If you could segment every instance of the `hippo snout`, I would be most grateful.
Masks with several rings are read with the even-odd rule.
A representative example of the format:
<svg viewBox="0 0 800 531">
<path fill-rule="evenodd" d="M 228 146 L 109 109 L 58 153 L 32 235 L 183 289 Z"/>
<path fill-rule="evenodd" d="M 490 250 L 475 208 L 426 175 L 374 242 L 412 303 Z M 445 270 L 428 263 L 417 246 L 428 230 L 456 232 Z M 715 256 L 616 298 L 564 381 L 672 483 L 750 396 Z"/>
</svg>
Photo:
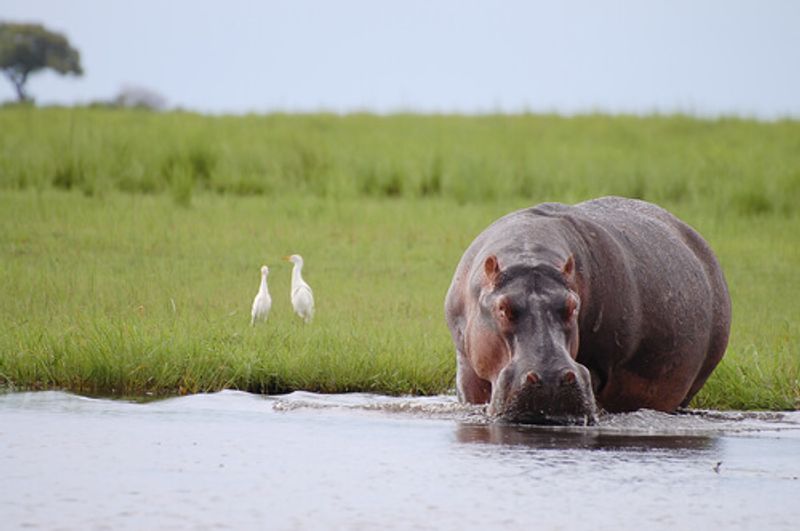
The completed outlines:
<svg viewBox="0 0 800 531">
<path fill-rule="evenodd" d="M 535 424 L 580 425 L 592 424 L 596 421 L 597 413 L 589 371 L 582 365 L 574 363 L 547 370 L 541 370 L 518 363 L 512 363 L 501 372 L 493 392 L 490 411 L 504 421 Z"/>
</svg>

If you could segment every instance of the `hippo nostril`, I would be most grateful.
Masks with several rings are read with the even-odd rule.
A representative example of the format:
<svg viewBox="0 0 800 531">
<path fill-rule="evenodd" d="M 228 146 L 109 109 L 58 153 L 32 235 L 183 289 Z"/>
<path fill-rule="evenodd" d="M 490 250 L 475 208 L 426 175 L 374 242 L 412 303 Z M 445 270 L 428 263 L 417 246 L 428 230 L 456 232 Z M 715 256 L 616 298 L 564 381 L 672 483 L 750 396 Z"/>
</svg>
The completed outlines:
<svg viewBox="0 0 800 531">
<path fill-rule="evenodd" d="M 571 370 L 567 370 L 563 373 L 561 383 L 566 386 L 575 384 L 577 378 L 575 373 Z"/>
<path fill-rule="evenodd" d="M 531 371 L 526 374 L 525 379 L 529 384 L 535 385 L 539 383 L 540 379 L 538 375 L 535 371 Z"/>
</svg>

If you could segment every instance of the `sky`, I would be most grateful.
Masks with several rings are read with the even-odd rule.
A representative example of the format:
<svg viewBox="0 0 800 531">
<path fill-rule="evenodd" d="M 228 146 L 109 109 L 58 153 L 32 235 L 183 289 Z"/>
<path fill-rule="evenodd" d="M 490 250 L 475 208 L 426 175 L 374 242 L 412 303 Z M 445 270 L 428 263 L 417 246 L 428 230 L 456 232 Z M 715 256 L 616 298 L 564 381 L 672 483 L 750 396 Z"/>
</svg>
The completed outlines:
<svg viewBox="0 0 800 531">
<path fill-rule="evenodd" d="M 165 97 L 169 105 L 208 113 L 289 112 L 424 112 L 428 113 L 553 112 L 563 114 L 595 112 L 648 114 L 679 112 L 703 116 L 732 115 L 765 119 L 800 117 L 800 2 L 794 0 L 548 1 L 401 0 L 315 0 L 254 1 L 232 0 L 1 0 L 0 21 L 36 22 L 64 34 L 81 53 L 83 77 L 63 77 L 46 71 L 31 77 L 27 88 L 40 104 L 69 104 L 111 99 L 125 87 L 144 87 Z M 0 102 L 15 97 L 11 84 L 0 78 Z"/>
</svg>

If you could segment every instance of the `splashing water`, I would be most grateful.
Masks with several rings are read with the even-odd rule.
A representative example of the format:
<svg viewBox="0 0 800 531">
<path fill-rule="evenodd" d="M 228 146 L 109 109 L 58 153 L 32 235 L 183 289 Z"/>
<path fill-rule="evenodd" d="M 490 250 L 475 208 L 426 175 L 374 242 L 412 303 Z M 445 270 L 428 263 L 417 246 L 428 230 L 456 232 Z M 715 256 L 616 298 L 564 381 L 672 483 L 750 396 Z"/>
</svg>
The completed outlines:
<svg viewBox="0 0 800 531">
<path fill-rule="evenodd" d="M 535 428 L 566 432 L 575 431 L 605 433 L 665 435 L 709 435 L 727 433 L 739 433 L 769 430 L 800 430 L 800 412 L 726 412 L 706 410 L 686 410 L 673 414 L 664 413 L 650 410 L 640 410 L 635 412 L 614 414 L 602 413 L 594 426 L 539 426 Z M 326 395 L 300 391 L 272 398 L 274 411 L 318 410 L 385 413 L 432 419 L 450 420 L 463 423 L 480 424 L 492 424 L 498 422 L 488 415 L 486 405 L 460 404 L 454 396 L 444 395 L 429 397 L 392 397 L 360 393 Z"/>
</svg>

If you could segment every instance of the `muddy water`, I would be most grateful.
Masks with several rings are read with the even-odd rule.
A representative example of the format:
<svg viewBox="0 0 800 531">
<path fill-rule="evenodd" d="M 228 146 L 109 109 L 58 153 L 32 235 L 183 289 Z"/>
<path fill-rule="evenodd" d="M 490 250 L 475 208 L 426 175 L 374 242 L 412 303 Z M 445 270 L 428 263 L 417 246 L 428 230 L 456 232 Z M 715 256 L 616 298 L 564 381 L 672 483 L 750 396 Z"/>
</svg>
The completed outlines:
<svg viewBox="0 0 800 531">
<path fill-rule="evenodd" d="M 526 529 L 800 529 L 800 413 L 762 415 L 703 412 L 676 416 L 647 412 L 603 417 L 598 426 L 586 428 L 541 428 L 497 425 L 486 420 L 480 408 L 461 407 L 450 397 L 406 399 L 361 395 L 322 396 L 302 392 L 275 398 L 232 392 L 192 396 L 142 404 L 85 398 L 58 392 L 0 394 L 0 529 Z"/>
</svg>

